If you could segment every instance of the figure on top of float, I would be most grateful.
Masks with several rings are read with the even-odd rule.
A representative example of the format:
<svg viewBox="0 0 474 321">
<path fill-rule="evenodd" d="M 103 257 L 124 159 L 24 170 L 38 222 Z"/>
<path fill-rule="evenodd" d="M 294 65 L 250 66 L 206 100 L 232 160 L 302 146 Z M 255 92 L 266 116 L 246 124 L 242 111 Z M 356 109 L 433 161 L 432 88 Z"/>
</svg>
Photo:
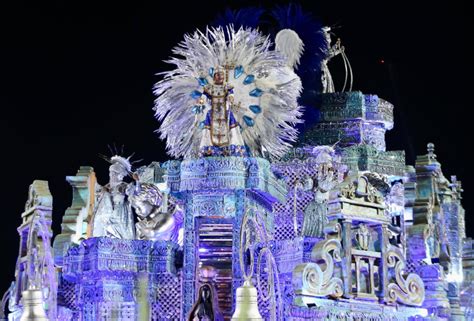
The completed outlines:
<svg viewBox="0 0 474 321">
<path fill-rule="evenodd" d="M 221 67 L 217 67 L 213 74 L 213 82 L 204 86 L 202 95 L 198 101 L 200 108 L 205 109 L 206 104 L 210 106 L 203 124 L 203 131 L 199 148 L 199 155 L 204 156 L 218 155 L 227 156 L 244 156 L 247 154 L 240 130 L 240 125 L 236 120 L 232 111 L 234 100 L 234 88 L 225 81 L 225 70 Z"/>
<path fill-rule="evenodd" d="M 161 139 L 166 139 L 167 151 L 173 157 L 193 158 L 207 156 L 247 156 L 258 157 L 266 153 L 276 158 L 283 156 L 297 138 L 298 131 L 293 126 L 300 122 L 301 109 L 297 101 L 302 89 L 301 81 L 294 71 L 303 50 L 303 43 L 296 33 L 288 28 L 280 31 L 275 40 L 275 49 L 270 49 L 273 45 L 269 39 L 256 30 L 242 28 L 235 31 L 231 25 L 225 29 L 215 28 L 185 36 L 183 41 L 172 52 L 180 57 L 172 57 L 168 62 L 176 65 L 175 69 L 164 73 L 164 79 L 156 84 L 154 92 L 157 96 L 155 103 L 156 118 L 161 122 L 159 131 Z"/>
</svg>

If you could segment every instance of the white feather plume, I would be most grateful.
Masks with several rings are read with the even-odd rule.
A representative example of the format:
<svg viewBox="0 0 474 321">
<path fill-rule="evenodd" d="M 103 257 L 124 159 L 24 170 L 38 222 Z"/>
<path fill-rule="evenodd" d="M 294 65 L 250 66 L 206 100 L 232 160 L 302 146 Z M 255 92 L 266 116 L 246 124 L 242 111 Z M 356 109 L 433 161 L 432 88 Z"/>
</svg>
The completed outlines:
<svg viewBox="0 0 474 321">
<path fill-rule="evenodd" d="M 303 40 L 301 40 L 296 32 L 290 29 L 283 29 L 278 32 L 275 39 L 276 49 L 278 51 L 285 57 L 287 58 L 287 63 L 290 68 L 296 69 L 299 64 L 304 48 Z"/>
<path fill-rule="evenodd" d="M 297 131 L 293 126 L 300 121 L 301 107 L 296 103 L 302 89 L 300 79 L 287 64 L 287 60 L 278 51 L 270 50 L 272 44 L 268 37 L 262 36 L 256 29 L 242 29 L 235 31 L 231 25 L 225 30 L 221 28 L 208 28 L 205 33 L 199 31 L 185 35 L 184 39 L 172 51 L 175 56 L 166 62 L 176 65 L 176 69 L 162 73 L 165 77 L 155 85 L 154 92 L 157 97 L 155 101 L 155 116 L 162 123 L 158 131 L 162 140 L 166 139 L 167 151 L 172 157 L 197 157 L 202 133 L 199 124 L 203 121 L 210 106 L 207 106 L 203 112 L 193 113 L 193 107 L 197 103 L 190 93 L 202 91 L 202 81 L 212 83 L 212 77 L 209 72 L 210 68 L 221 66 L 234 66 L 227 70 L 228 83 L 234 87 L 234 104 L 232 110 L 241 128 L 244 142 L 254 156 L 261 156 L 264 149 L 274 157 L 281 157 L 291 147 L 291 143 L 297 139 Z M 236 69 L 241 66 L 242 76 L 234 77 Z M 254 90 L 261 91 L 261 96 L 249 95 Z M 252 83 L 244 83 L 244 79 L 253 79 Z M 243 119 L 252 120 L 250 125 Z M 252 110 L 249 106 L 259 106 Z"/>
</svg>

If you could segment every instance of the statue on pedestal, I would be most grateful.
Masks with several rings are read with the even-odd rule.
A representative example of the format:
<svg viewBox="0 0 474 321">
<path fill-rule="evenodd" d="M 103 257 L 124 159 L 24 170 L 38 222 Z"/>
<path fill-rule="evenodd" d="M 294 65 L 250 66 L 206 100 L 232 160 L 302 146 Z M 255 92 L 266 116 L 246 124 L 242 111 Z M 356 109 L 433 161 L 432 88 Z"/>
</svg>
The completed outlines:
<svg viewBox="0 0 474 321">
<path fill-rule="evenodd" d="M 331 27 L 324 27 L 322 30 L 325 37 L 327 45 L 326 50 L 326 57 L 322 60 L 321 65 L 321 73 L 322 93 L 332 93 L 336 92 L 334 84 L 328 65 L 329 61 L 334 57 L 338 55 L 341 55 L 343 59 L 345 70 L 345 78 L 344 85 L 341 92 L 345 91 L 347 83 L 348 75 L 350 78 L 349 83 L 349 91 L 353 90 L 352 89 L 352 71 L 351 66 L 347 57 L 345 54 L 345 48 L 341 44 L 340 38 L 334 45 L 331 45 Z"/>
<path fill-rule="evenodd" d="M 104 186 L 97 185 L 97 190 L 96 192 L 97 198 L 92 221 L 92 237 L 97 237 L 104 236 L 125 239 L 135 239 L 135 234 L 134 221 L 130 203 L 127 196 L 127 191 L 129 184 L 124 181 L 124 178 L 131 173 L 131 164 L 129 159 L 116 155 L 107 160 L 111 163 L 109 170 L 109 183 Z"/>
<path fill-rule="evenodd" d="M 319 164 L 316 175 L 313 179 L 313 190 L 314 196 L 313 200 L 309 203 L 304 212 L 304 219 L 302 229 L 302 234 L 305 236 L 322 238 L 324 235 L 324 228 L 327 222 L 327 217 L 329 193 L 336 185 L 342 181 L 342 177 L 333 166 L 333 159 L 334 151 L 333 147 L 327 146 L 317 146 L 312 152 L 315 158 L 315 162 Z"/>
<path fill-rule="evenodd" d="M 131 204 L 137 214 L 138 220 L 136 227 L 137 238 L 156 241 L 159 240 L 170 240 L 182 245 L 182 236 L 183 214 L 179 205 L 172 201 L 168 208 L 168 199 L 164 196 L 156 185 L 148 183 L 140 183 L 137 179 L 134 188 L 128 190 L 129 198 Z"/>
<path fill-rule="evenodd" d="M 356 233 L 356 237 L 357 243 L 360 249 L 366 251 L 370 248 L 369 247 L 371 240 L 371 233 L 366 224 L 362 223 L 361 223 Z"/>
</svg>

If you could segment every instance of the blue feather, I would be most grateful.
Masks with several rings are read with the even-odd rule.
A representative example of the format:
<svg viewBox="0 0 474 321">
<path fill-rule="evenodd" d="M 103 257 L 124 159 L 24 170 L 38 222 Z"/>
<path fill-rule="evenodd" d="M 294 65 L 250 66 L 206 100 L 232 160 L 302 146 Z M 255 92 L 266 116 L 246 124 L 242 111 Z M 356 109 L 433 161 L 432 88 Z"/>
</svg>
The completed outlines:
<svg viewBox="0 0 474 321">
<path fill-rule="evenodd" d="M 211 24 L 214 26 L 220 26 L 224 27 L 232 23 L 236 29 L 243 27 L 248 27 L 257 28 L 259 25 L 261 17 L 265 11 L 265 10 L 259 7 L 249 7 L 237 10 L 233 10 L 228 7 L 222 14 L 218 15 L 214 22 Z"/>
</svg>

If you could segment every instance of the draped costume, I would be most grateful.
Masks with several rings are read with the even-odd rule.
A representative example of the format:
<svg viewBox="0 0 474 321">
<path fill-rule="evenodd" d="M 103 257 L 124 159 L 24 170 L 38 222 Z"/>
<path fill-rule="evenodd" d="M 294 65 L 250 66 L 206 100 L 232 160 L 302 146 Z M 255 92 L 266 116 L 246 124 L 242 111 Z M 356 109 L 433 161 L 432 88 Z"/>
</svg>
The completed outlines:
<svg viewBox="0 0 474 321">
<path fill-rule="evenodd" d="M 211 109 L 207 112 L 206 117 L 203 123 L 203 131 L 200 146 L 200 156 L 243 156 L 247 155 L 244 144 L 240 130 L 240 125 L 235 119 L 234 115 L 231 109 L 230 97 L 233 97 L 233 87 L 226 84 L 217 85 L 218 84 L 214 84 L 205 86 L 203 96 L 207 99 Z"/>
</svg>

